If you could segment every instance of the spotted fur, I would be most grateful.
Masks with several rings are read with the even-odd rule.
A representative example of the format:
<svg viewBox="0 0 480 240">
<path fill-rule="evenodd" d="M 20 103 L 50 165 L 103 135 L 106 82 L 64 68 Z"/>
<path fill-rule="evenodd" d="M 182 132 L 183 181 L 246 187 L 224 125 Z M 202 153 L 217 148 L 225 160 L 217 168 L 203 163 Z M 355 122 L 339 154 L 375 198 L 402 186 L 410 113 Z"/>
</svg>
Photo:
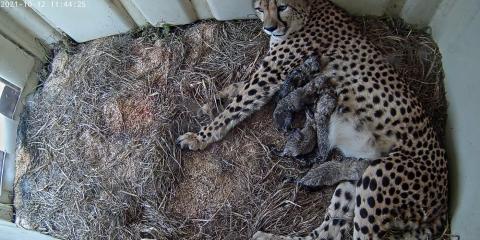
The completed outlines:
<svg viewBox="0 0 480 240">
<path fill-rule="evenodd" d="M 249 81 L 239 84 L 231 103 L 212 123 L 204 127 L 197 133 L 188 133 L 179 137 L 178 141 L 181 146 L 193 150 L 203 149 L 213 142 L 220 140 L 237 124 L 270 100 L 290 71 L 301 64 L 308 56 L 317 55 L 329 58 L 328 64 L 321 74 L 330 79 L 337 96 L 337 105 L 330 118 L 328 129 L 328 139 L 331 148 L 337 148 L 347 157 L 367 159 L 371 162 L 356 185 L 347 182 L 339 185 L 337 190 L 344 193 L 348 190 L 351 200 L 344 194 L 332 198 L 332 208 L 347 206 L 348 210 L 336 218 L 326 217 L 321 229 L 304 238 L 282 237 L 260 232 L 255 235 L 253 239 L 341 239 L 340 232 L 353 225 L 353 240 L 376 239 L 385 239 L 390 230 L 400 228 L 410 239 L 430 239 L 441 232 L 447 211 L 447 166 L 444 149 L 440 145 L 429 119 L 416 97 L 378 49 L 361 33 L 348 14 L 327 0 L 257 0 L 254 5 L 267 33 L 271 35 L 270 49 L 258 69 Z M 344 217 L 346 227 L 336 225 L 333 221 Z"/>
</svg>

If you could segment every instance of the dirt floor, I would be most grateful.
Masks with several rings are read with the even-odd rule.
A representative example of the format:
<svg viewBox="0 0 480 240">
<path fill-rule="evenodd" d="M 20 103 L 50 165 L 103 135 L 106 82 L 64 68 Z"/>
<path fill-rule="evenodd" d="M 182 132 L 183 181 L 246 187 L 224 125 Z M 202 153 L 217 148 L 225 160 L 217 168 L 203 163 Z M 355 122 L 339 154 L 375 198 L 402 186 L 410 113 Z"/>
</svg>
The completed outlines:
<svg viewBox="0 0 480 240">
<path fill-rule="evenodd" d="M 174 29 L 149 28 L 135 33 L 101 39 L 71 47 L 58 49 L 46 72 L 46 77 L 38 89 L 29 99 L 20 127 L 15 204 L 17 224 L 63 239 L 247 239 L 258 230 L 262 229 L 277 233 L 307 233 L 321 223 L 332 192 L 330 188 L 314 192 L 307 192 L 286 181 L 289 177 L 299 177 L 306 171 L 292 160 L 276 158 L 270 154 L 267 145 L 281 146 L 284 140 L 282 134 L 272 127 L 272 103 L 250 118 L 229 134 L 226 139 L 201 152 L 180 151 L 174 144 L 176 137 L 185 132 L 197 130 L 201 124 L 210 121 L 210 116 L 201 113 L 199 106 L 214 101 L 216 92 L 231 83 L 247 79 L 267 49 L 268 41 L 258 21 L 243 21 L 221 22 L 206 21 Z M 446 115 L 446 106 L 440 55 L 429 35 L 393 19 L 358 18 L 357 20 L 371 40 L 379 46 L 419 97 L 434 121 L 437 132 L 443 137 Z"/>
</svg>

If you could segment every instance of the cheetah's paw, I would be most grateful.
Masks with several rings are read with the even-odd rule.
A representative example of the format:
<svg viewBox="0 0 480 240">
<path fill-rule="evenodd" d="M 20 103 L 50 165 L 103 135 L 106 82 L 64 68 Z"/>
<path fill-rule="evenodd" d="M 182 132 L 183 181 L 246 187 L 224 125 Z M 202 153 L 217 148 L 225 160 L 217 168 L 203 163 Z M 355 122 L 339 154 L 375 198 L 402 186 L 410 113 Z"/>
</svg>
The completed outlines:
<svg viewBox="0 0 480 240">
<path fill-rule="evenodd" d="M 188 149 L 194 151 L 198 150 L 202 150 L 208 145 L 203 142 L 198 134 L 190 132 L 188 132 L 178 137 L 176 143 L 183 149 Z"/>
</svg>

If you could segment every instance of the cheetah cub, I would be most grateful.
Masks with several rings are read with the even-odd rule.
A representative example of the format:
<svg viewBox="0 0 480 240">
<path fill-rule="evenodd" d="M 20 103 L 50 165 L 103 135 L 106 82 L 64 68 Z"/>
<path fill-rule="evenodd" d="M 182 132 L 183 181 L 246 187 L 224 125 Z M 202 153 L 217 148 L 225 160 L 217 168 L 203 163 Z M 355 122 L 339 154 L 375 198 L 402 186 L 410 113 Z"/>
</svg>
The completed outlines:
<svg viewBox="0 0 480 240">
<path fill-rule="evenodd" d="M 288 74 L 309 56 L 315 55 L 329 58 L 328 64 L 321 74 L 333 85 L 337 100 L 335 108 L 328 120 L 328 141 L 330 149 L 337 148 L 346 157 L 369 160 L 369 164 L 358 182 L 345 181 L 338 185 L 323 223 L 307 237 L 288 237 L 259 232 L 254 235 L 253 239 L 342 239 L 353 225 L 353 240 L 376 239 L 387 239 L 389 231 L 402 229 L 400 239 L 432 239 L 441 233 L 446 221 L 447 207 L 447 164 L 444 151 L 419 101 L 380 52 L 361 32 L 349 15 L 328 0 L 256 0 L 253 5 L 259 17 L 263 22 L 264 31 L 271 36 L 270 47 L 267 55 L 249 81 L 237 84 L 230 90 L 232 101 L 209 125 L 202 127 L 198 133 L 186 133 L 177 139 L 181 147 L 199 151 L 214 142 L 221 140 L 234 126 L 267 103 L 280 87 Z"/>
</svg>

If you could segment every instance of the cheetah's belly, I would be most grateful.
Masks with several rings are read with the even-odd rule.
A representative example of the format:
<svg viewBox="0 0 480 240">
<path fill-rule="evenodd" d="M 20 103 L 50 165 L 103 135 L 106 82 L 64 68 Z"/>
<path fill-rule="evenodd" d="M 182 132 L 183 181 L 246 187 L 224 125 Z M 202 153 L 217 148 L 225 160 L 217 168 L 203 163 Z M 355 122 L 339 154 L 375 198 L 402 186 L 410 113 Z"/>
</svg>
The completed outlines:
<svg viewBox="0 0 480 240">
<path fill-rule="evenodd" d="M 362 124 L 358 119 L 351 115 L 342 114 L 335 111 L 330 118 L 329 129 L 329 143 L 331 148 L 336 148 L 342 151 L 345 156 L 349 157 L 371 159 L 375 159 L 385 155 L 388 153 L 394 144 L 394 142 L 390 139 L 380 136 L 375 137 L 373 132 L 366 124 Z"/>
</svg>

